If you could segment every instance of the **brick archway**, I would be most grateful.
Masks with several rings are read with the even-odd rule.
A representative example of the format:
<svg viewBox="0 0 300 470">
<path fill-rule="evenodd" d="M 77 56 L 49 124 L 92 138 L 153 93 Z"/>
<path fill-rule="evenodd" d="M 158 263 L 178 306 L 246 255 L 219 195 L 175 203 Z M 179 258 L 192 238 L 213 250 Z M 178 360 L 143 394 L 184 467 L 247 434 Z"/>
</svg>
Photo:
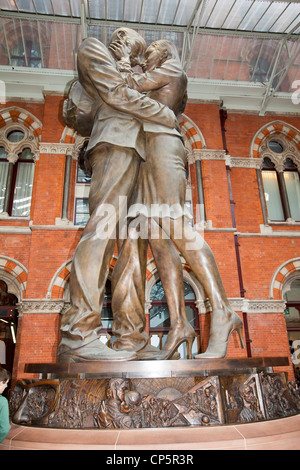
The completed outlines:
<svg viewBox="0 0 300 470">
<path fill-rule="evenodd" d="M 206 148 L 206 146 L 204 138 L 201 132 L 196 125 L 189 117 L 184 114 L 182 116 L 184 121 L 180 124 L 181 130 L 182 135 L 185 141 L 187 141 L 191 149 L 194 150 L 199 149 Z"/>
<path fill-rule="evenodd" d="M 291 125 L 281 121 L 275 121 L 266 125 L 259 130 L 255 135 L 252 141 L 250 149 L 250 158 L 259 158 L 261 148 L 265 140 L 273 136 L 281 136 L 290 142 L 294 143 L 300 152 L 300 131 L 296 128 Z"/>
<path fill-rule="evenodd" d="M 60 267 L 56 272 L 51 281 L 48 290 L 47 295 L 47 299 L 64 299 L 64 295 L 69 281 L 72 263 L 72 259 L 70 259 L 62 265 Z M 117 257 L 113 256 L 110 262 L 109 271 L 110 275 L 117 261 Z"/>
<path fill-rule="evenodd" d="M 300 275 L 300 258 L 295 258 L 290 260 L 289 260 L 282 264 L 276 271 L 272 279 L 270 289 L 270 298 L 277 300 L 282 300 L 283 290 L 284 285 L 287 279 L 290 275 L 298 270 Z"/>
<path fill-rule="evenodd" d="M 40 141 L 42 132 L 42 125 L 40 121 L 33 115 L 27 111 L 21 108 L 15 107 L 9 107 L 11 108 L 2 109 L 0 112 L 0 128 L 2 128 L 9 124 L 14 123 L 19 123 L 23 125 L 29 129 L 37 140 Z"/>
<path fill-rule="evenodd" d="M 3 274 L 2 278 L 5 282 L 10 284 L 11 281 L 15 288 L 12 292 L 18 297 L 19 301 L 23 298 L 26 290 L 27 282 L 28 270 L 18 261 L 12 258 L 2 255 L 0 255 L 0 278 L 2 272 Z"/>
</svg>

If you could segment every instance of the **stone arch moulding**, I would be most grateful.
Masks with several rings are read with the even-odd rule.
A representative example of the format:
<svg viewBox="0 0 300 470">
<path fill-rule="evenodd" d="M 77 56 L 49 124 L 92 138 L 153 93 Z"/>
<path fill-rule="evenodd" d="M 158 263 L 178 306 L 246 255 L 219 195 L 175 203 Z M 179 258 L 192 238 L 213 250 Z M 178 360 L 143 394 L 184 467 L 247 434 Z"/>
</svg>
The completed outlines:
<svg viewBox="0 0 300 470">
<path fill-rule="evenodd" d="M 180 124 L 182 137 L 183 137 L 186 148 L 191 151 L 206 148 L 206 144 L 203 135 L 199 129 L 193 121 L 189 117 L 182 113 L 183 122 Z"/>
<path fill-rule="evenodd" d="M 23 298 L 26 290 L 28 271 L 21 263 L 14 259 L 0 254 L 0 278 L 4 280 L 7 283 L 9 291 L 18 297 L 19 303 Z"/>
<path fill-rule="evenodd" d="M 63 131 L 60 141 L 60 143 L 73 144 L 74 144 L 76 139 L 77 133 L 75 130 L 67 126 L 66 126 Z"/>
<path fill-rule="evenodd" d="M 298 258 L 290 259 L 282 264 L 275 272 L 272 279 L 270 287 L 270 298 L 276 300 L 282 300 L 283 294 L 283 289 L 284 285 L 289 277 L 298 270 L 300 277 L 300 257 Z"/>
<path fill-rule="evenodd" d="M 78 134 L 75 130 L 67 126 L 66 126 L 62 134 L 60 141 L 60 143 L 65 145 L 67 148 L 70 147 L 72 148 L 71 153 L 73 159 L 77 160 L 81 149 L 83 147 L 84 143 L 88 141 L 90 137 L 83 137 Z"/>
<path fill-rule="evenodd" d="M 73 259 L 72 258 L 67 261 L 61 265 L 54 275 L 50 283 L 46 297 L 48 299 L 62 299 L 68 302 L 69 300 L 68 296 L 69 295 L 65 296 L 66 290 L 69 280 L 71 269 Z M 117 260 L 117 257 L 113 256 L 110 262 L 108 279 L 109 278 Z"/>
<path fill-rule="evenodd" d="M 282 121 L 274 121 L 267 124 L 260 129 L 255 135 L 252 140 L 250 150 L 250 158 L 259 158 L 261 148 L 265 140 L 273 136 L 279 136 L 283 137 L 290 142 L 293 142 L 298 150 L 300 151 L 300 132 L 298 129 L 291 125 Z"/>
<path fill-rule="evenodd" d="M 72 259 L 70 259 L 61 265 L 54 275 L 50 283 L 46 297 L 48 299 L 64 299 L 64 294 L 66 286 L 69 280 L 70 272 L 71 271 Z"/>
<path fill-rule="evenodd" d="M 35 116 L 26 110 L 18 107 L 11 107 L 0 110 L 0 145 L 3 146 L 8 153 L 18 154 L 22 149 L 29 147 L 34 155 L 34 159 L 38 161 L 39 155 L 39 147 L 42 131 L 42 124 Z M 16 143 L 11 143 L 6 139 L 8 132 L 17 128 L 25 133 L 24 139 Z"/>
<path fill-rule="evenodd" d="M 22 124 L 26 127 L 31 130 L 34 136 L 40 141 L 42 132 L 42 123 L 32 114 L 26 110 L 18 107 L 11 107 L 0 110 L 0 128 L 1 128 L 11 123 L 17 123 Z"/>
</svg>

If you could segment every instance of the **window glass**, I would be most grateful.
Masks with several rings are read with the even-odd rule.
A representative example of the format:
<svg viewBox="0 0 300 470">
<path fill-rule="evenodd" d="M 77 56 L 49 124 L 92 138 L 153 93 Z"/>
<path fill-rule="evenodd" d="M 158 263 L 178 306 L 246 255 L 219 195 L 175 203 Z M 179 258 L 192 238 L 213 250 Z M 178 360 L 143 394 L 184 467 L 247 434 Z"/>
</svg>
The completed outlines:
<svg viewBox="0 0 300 470">
<path fill-rule="evenodd" d="M 88 222 L 89 216 L 89 206 L 88 199 L 86 198 L 78 198 L 76 199 L 75 212 L 75 219 L 74 224 L 77 225 L 84 225 Z"/>
<path fill-rule="evenodd" d="M 113 324 L 113 317 L 111 305 L 112 296 L 111 291 L 111 281 L 108 279 L 106 282 L 104 294 L 104 305 L 102 309 L 101 315 L 101 319 L 103 327 L 107 329 L 111 329 Z"/>
<path fill-rule="evenodd" d="M 4 148 L 5 147 L 0 147 L 0 159 L 6 159 L 7 157 L 7 153 Z"/>
<path fill-rule="evenodd" d="M 0 213 L 3 212 L 4 207 L 5 195 L 6 188 L 7 178 L 9 164 L 10 163 L 1 161 L 0 164 Z M 1 151 L 0 153 L 0 159 L 1 157 Z"/>
<path fill-rule="evenodd" d="M 20 162 L 18 164 L 15 187 L 13 204 L 12 211 L 12 216 L 30 216 L 31 199 L 33 182 L 34 172 L 35 167 L 34 163 Z"/>
<path fill-rule="evenodd" d="M 25 148 L 19 155 L 19 160 L 31 160 L 31 161 L 33 160 L 33 156 L 31 150 L 29 148 Z"/>
<path fill-rule="evenodd" d="M 156 304 L 151 308 L 150 313 L 150 328 L 170 328 L 170 319 L 168 307 L 166 301 L 164 290 L 161 281 L 158 281 L 152 288 L 150 295 L 150 300 L 156 301 Z M 193 290 L 190 285 L 186 282 L 184 282 L 184 286 L 185 300 L 195 300 L 195 295 Z M 186 308 L 186 312 L 187 318 L 190 324 L 194 327 L 196 326 L 196 322 L 195 315 L 194 311 L 192 307 L 187 305 Z"/>
<path fill-rule="evenodd" d="M 300 188 L 299 173 L 292 171 L 284 171 L 284 178 L 286 186 L 288 197 L 289 204 L 292 218 L 297 221 L 300 221 Z"/>
<path fill-rule="evenodd" d="M 269 143 L 269 147 L 273 152 L 281 154 L 279 153 L 281 153 L 285 150 L 284 149 L 281 143 L 277 141 L 273 140 L 272 139 Z"/>
<path fill-rule="evenodd" d="M 284 294 L 284 300 L 287 301 L 287 306 L 285 312 L 286 320 L 289 322 L 294 320 L 295 321 L 299 321 L 300 313 L 299 309 L 300 303 L 300 279 L 296 279 L 294 280 L 293 280 L 288 291 Z M 296 302 L 299 304 L 296 306 L 292 304 L 289 304 L 289 302 Z"/>
<path fill-rule="evenodd" d="M 284 296 L 284 299 L 288 301 L 299 301 L 300 303 L 300 279 L 296 279 L 291 283 L 290 290 L 287 291 Z"/>
<path fill-rule="evenodd" d="M 8 140 L 13 143 L 16 143 L 21 141 L 24 137 L 24 132 L 23 132 L 19 130 L 13 130 L 15 131 L 11 131 L 7 136 L 7 140 Z"/>
<path fill-rule="evenodd" d="M 78 165 L 77 177 L 77 181 L 78 183 L 82 183 L 89 184 L 91 181 L 91 175 L 90 175 L 82 168 Z"/>
<path fill-rule="evenodd" d="M 277 221 L 284 221 L 285 219 L 282 206 L 279 188 L 277 176 L 276 171 L 262 171 L 262 176 L 265 194 L 265 198 L 267 206 L 268 214 L 270 220 Z"/>
<path fill-rule="evenodd" d="M 11 51 L 11 66 L 27 66 L 35 68 L 41 68 L 42 64 L 40 49 L 39 44 L 33 41 L 29 40 L 25 43 L 26 53 L 24 52 L 23 42 L 19 42 Z"/>
</svg>

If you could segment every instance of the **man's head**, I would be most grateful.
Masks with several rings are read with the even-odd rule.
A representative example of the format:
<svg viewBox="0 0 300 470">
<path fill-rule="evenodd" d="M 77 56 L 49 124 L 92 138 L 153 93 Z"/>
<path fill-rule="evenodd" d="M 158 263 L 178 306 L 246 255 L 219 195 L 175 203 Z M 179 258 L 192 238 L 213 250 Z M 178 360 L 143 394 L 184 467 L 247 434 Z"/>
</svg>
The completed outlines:
<svg viewBox="0 0 300 470">
<path fill-rule="evenodd" d="M 0 394 L 2 394 L 7 386 L 9 381 L 11 377 L 10 373 L 7 370 L 0 367 Z"/>
<path fill-rule="evenodd" d="M 129 58 L 132 67 L 140 64 L 143 59 L 143 56 L 147 46 L 145 40 L 140 34 L 133 30 L 129 28 L 124 27 L 116 30 L 111 36 L 109 48 L 112 52 L 117 60 L 120 60 L 125 58 Z"/>
<path fill-rule="evenodd" d="M 145 61 L 143 65 L 143 70 L 146 71 L 152 70 L 157 67 L 161 66 L 166 60 L 171 59 L 177 60 L 179 63 L 180 61 L 177 49 L 175 45 L 171 41 L 165 40 L 157 40 L 150 45 L 147 49 L 145 53 Z"/>
</svg>

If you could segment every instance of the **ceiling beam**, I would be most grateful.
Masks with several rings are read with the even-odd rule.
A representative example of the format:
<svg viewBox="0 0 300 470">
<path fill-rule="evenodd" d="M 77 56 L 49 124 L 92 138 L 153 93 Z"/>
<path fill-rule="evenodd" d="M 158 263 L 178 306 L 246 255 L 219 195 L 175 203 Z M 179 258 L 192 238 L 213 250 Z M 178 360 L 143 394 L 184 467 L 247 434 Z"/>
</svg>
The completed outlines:
<svg viewBox="0 0 300 470">
<path fill-rule="evenodd" d="M 285 35 L 281 42 L 272 71 L 261 105 L 260 110 L 260 115 L 264 115 L 265 111 L 267 107 L 267 104 L 270 99 L 275 93 L 279 88 L 280 85 L 287 74 L 290 68 L 299 54 L 299 48 L 296 49 L 296 53 L 290 58 L 283 69 L 283 73 L 275 89 L 273 85 L 274 78 L 281 72 L 277 72 L 279 62 L 282 52 L 288 41 L 293 34 L 293 32 L 297 30 L 300 26 L 300 22 L 295 26 L 290 33 Z"/>
<path fill-rule="evenodd" d="M 221 35 L 271 39 L 281 40 L 285 36 L 289 36 L 289 40 L 296 40 L 300 38 L 300 34 L 264 32 L 251 31 L 241 30 L 221 29 L 216 28 L 200 27 L 199 23 L 195 26 L 189 26 L 189 31 L 192 35 L 197 28 L 199 34 L 214 35 Z M 178 32 L 186 33 L 187 29 L 187 25 L 173 25 L 133 22 L 126 22 L 115 20 L 99 19 L 95 19 L 87 17 L 88 24 L 95 26 L 106 26 L 108 24 L 117 28 L 121 26 L 135 27 L 140 30 L 156 30 Z M 81 18 L 77 17 L 63 16 L 13 11 L 3 10 L 0 9 L 0 18 L 10 18 L 45 21 L 52 22 L 59 22 L 77 24 L 81 24 Z M 293 27 L 293 31 L 297 30 Z"/>
</svg>

